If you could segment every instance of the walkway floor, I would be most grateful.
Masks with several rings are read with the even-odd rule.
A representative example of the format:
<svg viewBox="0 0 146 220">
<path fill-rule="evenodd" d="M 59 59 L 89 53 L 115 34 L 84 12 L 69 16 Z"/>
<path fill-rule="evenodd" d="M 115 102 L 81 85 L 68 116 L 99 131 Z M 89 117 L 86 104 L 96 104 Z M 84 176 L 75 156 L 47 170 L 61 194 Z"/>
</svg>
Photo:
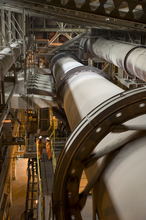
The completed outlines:
<svg viewBox="0 0 146 220">
<path fill-rule="evenodd" d="M 53 188 L 53 181 L 54 175 L 53 171 L 52 160 L 49 161 L 47 155 L 46 149 L 43 149 L 42 160 L 41 158 L 40 166 L 40 170 L 42 182 L 42 188 L 44 197 L 45 195 L 49 195 L 52 192 Z"/>
<path fill-rule="evenodd" d="M 24 212 L 25 208 L 26 195 L 27 187 L 27 171 L 26 173 L 27 167 L 28 159 L 25 159 L 21 158 L 16 161 L 16 180 L 12 180 L 12 205 L 11 220 L 20 220 L 21 218 L 21 214 Z"/>
</svg>

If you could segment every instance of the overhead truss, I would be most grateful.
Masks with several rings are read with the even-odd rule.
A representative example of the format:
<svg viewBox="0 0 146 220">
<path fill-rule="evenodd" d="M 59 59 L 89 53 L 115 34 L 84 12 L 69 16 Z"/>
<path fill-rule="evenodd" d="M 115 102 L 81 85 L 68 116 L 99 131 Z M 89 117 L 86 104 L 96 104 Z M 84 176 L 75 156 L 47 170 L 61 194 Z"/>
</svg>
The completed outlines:
<svg viewBox="0 0 146 220">
<path fill-rule="evenodd" d="M 124 0 L 88 0 L 84 1 L 72 0 L 41 0 L 43 1 L 37 0 L 25 0 L 21 1 L 17 0 L 3 0 L 2 3 L 7 3 L 6 6 L 13 5 L 17 6 L 22 7 L 26 9 L 27 13 L 33 13 L 38 16 L 45 17 L 45 15 L 49 19 L 76 24 L 102 29 L 106 29 L 113 30 L 118 29 L 122 31 L 146 32 L 146 27 L 145 23 L 146 15 L 146 1 L 135 1 L 129 0 L 125 2 Z"/>
</svg>

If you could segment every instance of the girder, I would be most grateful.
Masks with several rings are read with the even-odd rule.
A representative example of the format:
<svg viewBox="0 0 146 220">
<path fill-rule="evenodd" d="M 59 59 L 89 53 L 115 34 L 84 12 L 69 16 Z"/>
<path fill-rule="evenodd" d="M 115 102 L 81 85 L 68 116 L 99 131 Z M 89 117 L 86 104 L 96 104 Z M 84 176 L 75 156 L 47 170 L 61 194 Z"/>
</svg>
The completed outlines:
<svg viewBox="0 0 146 220">
<path fill-rule="evenodd" d="M 115 30 L 117 29 L 123 31 L 129 31 L 142 32 L 140 33 L 146 32 L 145 28 L 146 8 L 146 1 L 136 1 L 128 0 L 125 4 L 125 0 L 112 1 L 107 0 L 93 1 L 80 1 L 70 0 L 66 1 L 54 0 L 50 1 L 44 0 L 43 1 L 37 0 L 22 0 L 24 1 L 14 0 L 11 1 L 7 0 L 3 0 L 3 3 L 7 3 L 8 5 L 12 5 L 17 4 L 17 6 L 25 8 L 30 15 L 34 13 L 39 13 L 42 17 L 46 16 L 51 19 L 59 21 L 65 22 L 82 25 L 84 26 L 97 28 L 102 29 Z"/>
</svg>

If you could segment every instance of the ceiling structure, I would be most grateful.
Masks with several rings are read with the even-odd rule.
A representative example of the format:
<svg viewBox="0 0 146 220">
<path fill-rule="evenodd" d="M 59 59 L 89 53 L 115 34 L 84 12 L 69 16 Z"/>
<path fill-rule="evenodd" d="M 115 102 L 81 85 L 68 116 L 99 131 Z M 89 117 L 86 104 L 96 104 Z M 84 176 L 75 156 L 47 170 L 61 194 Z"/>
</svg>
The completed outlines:
<svg viewBox="0 0 146 220">
<path fill-rule="evenodd" d="M 45 17 L 49 19 L 54 20 L 80 25 L 93 28 L 113 30 L 127 31 L 131 31 L 145 33 L 146 31 L 145 19 L 146 19 L 146 0 L 139 1 L 127 0 L 129 1 L 119 0 L 60 0 L 42 0 L 44 1 L 36 0 L 3 0 L 3 6 L 12 10 L 14 7 L 16 11 L 20 10 L 25 9 L 27 14 L 36 16 Z"/>
<path fill-rule="evenodd" d="M 29 94 L 30 105 L 37 106 L 37 100 L 41 98 L 45 104 L 47 98 L 47 105 L 51 103 L 56 106 L 56 98 L 54 94 L 54 85 L 45 89 L 45 91 L 42 91 L 42 84 L 40 84 L 36 81 L 37 77 L 27 78 L 31 71 L 29 70 L 26 71 L 24 63 L 29 69 L 35 65 L 42 68 L 42 67 L 45 62 L 45 67 L 50 68 L 52 57 L 60 51 L 68 50 L 76 55 L 86 65 L 92 61 L 97 63 L 98 68 L 101 61 L 104 63 L 103 67 L 103 71 L 106 69 L 112 69 L 110 64 L 97 57 L 96 59 L 89 52 L 84 50 L 86 39 L 96 39 L 100 36 L 105 38 L 138 46 L 139 45 L 145 45 L 146 41 L 146 26 L 145 22 L 146 18 L 146 1 L 144 0 L 139 1 L 131 0 L 126 1 L 120 0 L 40 0 L 4 0 L 0 3 L 1 15 L 1 50 L 7 46 L 11 49 L 10 43 L 14 42 L 18 42 L 19 45 L 18 39 L 21 40 L 21 48 L 20 53 L 23 51 L 21 58 L 17 60 L 18 68 L 15 66 L 15 70 L 19 70 L 23 67 L 24 73 L 20 73 L 19 85 L 25 84 L 22 86 L 17 86 L 16 90 L 18 94 L 13 95 L 13 107 L 20 106 L 17 102 L 19 98 L 21 99 L 20 103 L 24 103 L 23 95 Z M 5 88 L 5 95 L 10 94 L 10 90 Z M 121 79 L 122 85 L 128 82 L 123 80 L 123 73 Z M 48 93 L 49 97 L 40 95 Z M 37 74 L 39 70 L 31 72 Z M 59 38 L 62 36 L 64 37 L 63 41 Z M 35 104 L 31 103 L 36 99 Z M 128 83 L 128 88 L 132 85 Z M 27 87 L 25 82 L 28 80 Z M 42 81 L 46 82 L 42 77 Z M 4 99 L 4 91 L 3 93 L 3 101 Z M 24 109 L 27 104 L 24 104 Z M 29 44 L 23 42 L 29 42 Z M 44 108 L 46 105 L 43 104 Z M 55 23 L 50 23 L 55 21 Z M 41 70 L 43 75 L 43 70 Z"/>
</svg>

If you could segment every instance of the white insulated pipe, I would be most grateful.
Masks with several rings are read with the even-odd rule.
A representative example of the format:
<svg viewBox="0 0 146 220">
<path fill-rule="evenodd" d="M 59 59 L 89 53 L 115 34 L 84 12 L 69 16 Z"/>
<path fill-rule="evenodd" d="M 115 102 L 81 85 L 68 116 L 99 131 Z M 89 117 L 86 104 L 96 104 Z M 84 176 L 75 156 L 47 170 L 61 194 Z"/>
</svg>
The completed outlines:
<svg viewBox="0 0 146 220">
<path fill-rule="evenodd" d="M 103 38 L 99 38 L 94 42 L 88 40 L 87 45 L 89 45 L 89 49 L 91 53 L 111 63 L 112 63 L 125 71 L 130 77 L 134 77 L 135 76 L 144 81 L 146 81 L 146 47 L 144 46 L 135 46 L 114 41 L 108 40 Z"/>
<path fill-rule="evenodd" d="M 79 123 L 90 111 L 103 102 L 113 96 L 123 91 L 123 90 L 106 79 L 100 75 L 96 72 L 89 70 L 88 66 L 84 68 L 85 69 L 80 71 L 80 67 L 83 67 L 83 65 L 74 59 L 70 57 L 62 57 L 55 62 L 53 66 L 53 74 L 56 81 L 57 85 L 59 85 L 63 79 L 68 73 L 71 69 L 75 69 L 74 75 L 70 78 L 68 79 L 64 89 L 62 100 L 63 100 L 63 107 L 65 111 L 65 112 L 72 131 Z"/>
<path fill-rule="evenodd" d="M 117 151 L 110 155 L 109 156 L 109 161 L 94 188 L 93 193 L 95 205 L 98 211 L 99 219 L 128 220 L 144 219 L 146 215 L 146 211 L 145 207 L 146 201 L 146 193 L 145 189 L 146 181 L 145 173 L 146 159 L 145 161 L 146 150 L 145 146 L 146 138 L 145 136 L 135 140 L 131 141 Z M 62 57 L 55 60 L 52 68 L 54 77 L 57 83 L 57 87 L 61 85 L 61 81 L 69 74 L 71 67 L 74 74 L 70 77 L 66 78 L 62 93 L 62 104 L 72 131 L 76 127 L 83 118 L 96 107 L 113 96 L 124 91 L 97 73 L 90 70 L 88 66 L 83 69 L 81 64 L 70 57 Z M 135 135 L 134 131 L 128 131 L 121 134 L 114 133 L 110 133 L 99 143 L 94 151 L 95 152 L 110 144 L 114 141 L 123 140 L 130 135 L 136 136 Z M 131 125 L 136 124 L 141 125 L 145 125 L 146 115 L 142 115 L 125 123 L 127 125 Z M 99 166 L 101 161 L 99 161 L 85 171 L 89 182 L 95 169 Z"/>
<path fill-rule="evenodd" d="M 17 41 L 19 42 L 16 42 L 10 45 L 11 49 L 10 48 L 6 48 L 1 51 L 0 52 L 0 63 L 2 68 L 3 76 L 4 76 L 15 62 L 21 53 L 22 49 L 22 41 Z"/>
</svg>

